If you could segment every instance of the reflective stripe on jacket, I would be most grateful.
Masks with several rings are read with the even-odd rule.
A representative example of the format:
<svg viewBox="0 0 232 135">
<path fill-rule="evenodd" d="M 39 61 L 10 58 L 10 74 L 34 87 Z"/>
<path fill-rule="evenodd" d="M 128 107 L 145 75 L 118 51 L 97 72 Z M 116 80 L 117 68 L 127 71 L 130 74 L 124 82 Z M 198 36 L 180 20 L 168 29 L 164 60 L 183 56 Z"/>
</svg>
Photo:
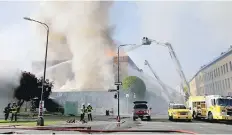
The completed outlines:
<svg viewBox="0 0 232 135">
<path fill-rule="evenodd" d="M 91 112 L 93 110 L 92 107 L 93 106 L 88 106 L 87 108 L 87 112 Z"/>
</svg>

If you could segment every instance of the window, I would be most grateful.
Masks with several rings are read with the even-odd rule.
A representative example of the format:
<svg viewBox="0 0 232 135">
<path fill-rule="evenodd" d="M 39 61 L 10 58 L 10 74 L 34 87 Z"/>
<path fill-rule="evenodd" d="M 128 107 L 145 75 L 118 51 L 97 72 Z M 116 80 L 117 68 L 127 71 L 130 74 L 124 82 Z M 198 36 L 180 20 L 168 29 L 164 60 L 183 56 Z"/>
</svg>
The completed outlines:
<svg viewBox="0 0 232 135">
<path fill-rule="evenodd" d="M 221 66 L 221 73 L 223 76 L 223 66 Z"/>
<path fill-rule="evenodd" d="M 225 67 L 225 63 L 223 66 L 223 72 L 225 75 L 226 68 Z"/>
<path fill-rule="evenodd" d="M 232 62 L 230 61 L 229 63 L 230 67 L 230 71 L 232 71 Z"/>
<path fill-rule="evenodd" d="M 227 78 L 228 88 L 230 88 L 230 80 L 231 79 Z"/>
<path fill-rule="evenodd" d="M 226 63 L 226 72 L 230 71 L 228 69 L 228 63 Z"/>
<path fill-rule="evenodd" d="M 219 91 L 221 91 L 221 81 L 219 81 Z"/>
<path fill-rule="evenodd" d="M 225 88 L 224 80 L 222 80 L 222 91 L 226 89 Z"/>
</svg>

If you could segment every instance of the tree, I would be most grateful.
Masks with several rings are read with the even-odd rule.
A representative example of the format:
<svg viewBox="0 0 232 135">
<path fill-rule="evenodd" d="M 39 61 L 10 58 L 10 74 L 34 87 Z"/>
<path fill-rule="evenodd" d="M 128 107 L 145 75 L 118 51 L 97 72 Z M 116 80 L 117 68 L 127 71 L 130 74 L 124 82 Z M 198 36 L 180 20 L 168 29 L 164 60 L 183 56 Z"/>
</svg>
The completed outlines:
<svg viewBox="0 0 232 135">
<path fill-rule="evenodd" d="M 123 81 L 123 88 L 124 90 L 128 90 L 132 85 L 133 84 L 134 84 L 137 78 L 136 76 L 130 76 L 126 77 Z"/>
<path fill-rule="evenodd" d="M 144 100 L 145 96 L 146 88 L 146 86 L 143 80 L 136 76 L 130 76 L 126 77 L 123 81 L 123 88 L 124 90 L 128 90 L 128 91 L 131 95 L 134 94 L 136 95 L 136 100 Z M 132 97 L 134 96 L 129 96 Z"/>
<path fill-rule="evenodd" d="M 30 73 L 31 72 L 24 72 L 26 71 L 22 72 L 20 80 L 20 85 L 16 88 L 15 88 L 14 92 L 14 96 L 18 101 L 19 108 L 21 107 L 25 100 L 26 101 L 30 101 L 34 98 L 42 99 L 41 98 L 42 87 L 41 89 L 43 79 L 38 79 L 35 75 Z M 52 91 L 53 83 L 46 79 L 44 87 L 43 99 L 48 99 Z"/>
</svg>

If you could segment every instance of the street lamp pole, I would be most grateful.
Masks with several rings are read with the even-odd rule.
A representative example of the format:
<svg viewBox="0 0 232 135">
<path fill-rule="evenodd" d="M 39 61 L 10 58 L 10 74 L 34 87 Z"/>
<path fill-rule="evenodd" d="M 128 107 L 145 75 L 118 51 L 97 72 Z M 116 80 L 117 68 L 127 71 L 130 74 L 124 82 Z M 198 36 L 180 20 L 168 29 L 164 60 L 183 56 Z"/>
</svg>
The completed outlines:
<svg viewBox="0 0 232 135">
<path fill-rule="evenodd" d="M 23 18 L 26 20 L 36 22 L 43 25 L 43 27 L 44 25 L 47 31 L 46 42 L 45 58 L 44 61 L 44 72 L 43 76 L 42 85 L 41 98 L 39 108 L 39 113 L 38 118 L 37 125 L 42 126 L 44 126 L 43 111 L 43 105 L 42 107 L 43 103 L 43 99 L 44 87 L 46 77 L 46 73 L 47 57 L 48 44 L 49 30 L 49 26 L 45 23 L 39 21 L 26 17 Z"/>
<path fill-rule="evenodd" d="M 119 60 L 120 52 L 120 47 L 132 45 L 136 45 L 134 44 L 123 44 L 118 46 L 118 51 L 117 56 L 118 54 L 117 58 L 118 57 L 117 61 L 118 69 L 117 67 L 118 71 L 117 73 L 118 75 L 117 80 L 119 84 L 120 81 L 119 75 L 120 73 L 120 67 L 119 63 L 121 62 L 119 62 L 120 58 Z M 118 114 L 117 119 L 119 123 L 120 121 L 120 109 L 119 96 L 120 92 L 119 94 L 119 85 L 117 85 L 117 91 L 118 105 Z"/>
</svg>

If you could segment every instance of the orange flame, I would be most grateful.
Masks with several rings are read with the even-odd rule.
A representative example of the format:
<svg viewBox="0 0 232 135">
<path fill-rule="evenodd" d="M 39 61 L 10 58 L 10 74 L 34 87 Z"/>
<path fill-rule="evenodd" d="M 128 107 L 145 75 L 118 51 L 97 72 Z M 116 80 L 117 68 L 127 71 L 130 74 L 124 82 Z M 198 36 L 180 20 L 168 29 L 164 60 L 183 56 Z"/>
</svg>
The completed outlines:
<svg viewBox="0 0 232 135">
<path fill-rule="evenodd" d="M 106 55 L 112 57 L 117 56 L 117 52 L 115 51 L 110 50 L 106 50 Z M 121 49 L 120 54 L 120 56 L 127 56 L 127 54 L 123 51 Z"/>
</svg>

